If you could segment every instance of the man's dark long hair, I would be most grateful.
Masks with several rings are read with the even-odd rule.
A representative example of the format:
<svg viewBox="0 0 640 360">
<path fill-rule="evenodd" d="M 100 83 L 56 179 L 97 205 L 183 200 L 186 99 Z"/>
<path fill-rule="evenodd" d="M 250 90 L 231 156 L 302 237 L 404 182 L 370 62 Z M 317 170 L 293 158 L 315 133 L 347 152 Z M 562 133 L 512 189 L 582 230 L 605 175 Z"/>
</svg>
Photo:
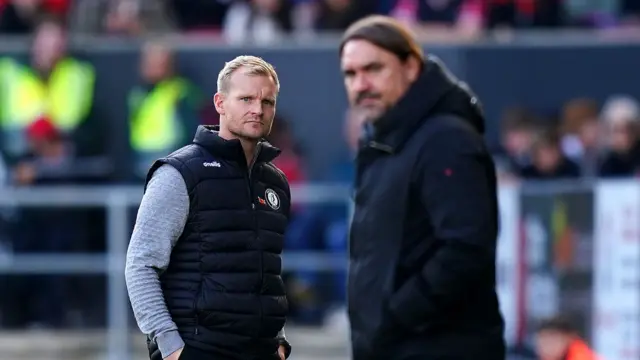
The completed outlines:
<svg viewBox="0 0 640 360">
<path fill-rule="evenodd" d="M 342 54 L 343 48 L 348 41 L 357 39 L 367 41 L 396 55 L 403 62 L 409 58 L 414 57 L 421 61 L 424 59 L 424 54 L 422 49 L 411 33 L 409 29 L 396 20 L 387 16 L 373 15 L 364 18 L 352 24 L 345 32 L 342 38 L 339 49 L 340 54 Z"/>
</svg>

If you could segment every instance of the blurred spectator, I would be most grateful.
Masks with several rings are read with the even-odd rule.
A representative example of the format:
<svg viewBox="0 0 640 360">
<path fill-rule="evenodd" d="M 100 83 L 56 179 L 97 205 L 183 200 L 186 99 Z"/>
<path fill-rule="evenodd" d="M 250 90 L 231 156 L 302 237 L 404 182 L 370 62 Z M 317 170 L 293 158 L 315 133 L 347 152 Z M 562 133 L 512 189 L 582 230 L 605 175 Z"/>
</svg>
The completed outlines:
<svg viewBox="0 0 640 360">
<path fill-rule="evenodd" d="M 141 18 L 139 15 L 141 2 L 134 0 L 111 0 L 108 4 L 104 25 L 108 33 L 115 34 L 122 34 L 137 35 L 142 33 L 142 27 Z M 154 1 L 155 2 L 146 2 L 146 4 L 158 3 Z"/>
<path fill-rule="evenodd" d="M 80 155 L 97 155 L 104 151 L 104 133 L 100 129 L 101 125 L 108 125 L 97 121 L 93 112 L 93 97 L 95 73 L 92 66 L 71 56 L 66 53 L 66 34 L 61 24 L 51 19 L 46 19 L 37 27 L 31 50 L 31 57 L 28 64 L 11 58 L 5 58 L 0 61 L 0 79 L 5 85 L 0 96 L 0 107 L 4 108 L 0 120 L 5 152 L 14 157 L 22 155 L 26 149 L 25 129 L 35 120 L 42 115 L 48 117 L 56 128 L 72 138 Z"/>
<path fill-rule="evenodd" d="M 600 169 L 600 175 L 604 177 L 623 177 L 636 175 L 640 174 L 640 137 L 639 133 L 640 121 L 640 106 L 635 100 L 628 97 L 614 97 L 607 102 L 604 107 L 602 117 L 608 133 L 608 152 L 605 156 Z"/>
<path fill-rule="evenodd" d="M 598 172 L 598 162 L 602 154 L 602 140 L 600 135 L 601 125 L 597 118 L 590 118 L 585 121 L 578 130 L 578 137 L 582 146 L 582 154 L 574 160 L 580 165 L 582 175 L 590 177 L 597 176 Z"/>
<path fill-rule="evenodd" d="M 532 113 L 525 109 L 520 107 L 513 107 L 505 111 L 501 120 L 501 142 L 504 155 L 496 157 L 496 165 L 501 176 L 508 176 L 519 175 L 525 167 L 531 165 L 530 151 L 538 120 Z"/>
<path fill-rule="evenodd" d="M 351 184 L 354 179 L 354 163 L 364 123 L 364 116 L 356 111 L 351 109 L 346 112 L 343 130 L 343 137 L 347 146 L 348 152 L 348 156 L 342 158 L 333 165 L 328 175 L 324 180 L 331 182 L 347 183 Z"/>
<path fill-rule="evenodd" d="M 148 32 L 153 32 L 166 31 L 170 29 L 161 1 L 127 0 L 110 0 L 104 25 L 109 33 L 114 34 L 136 35 Z"/>
<path fill-rule="evenodd" d="M 566 22 L 564 9 L 562 0 L 540 0 L 536 1 L 522 0 L 390 0 L 382 2 L 381 10 L 413 26 L 422 38 L 437 40 L 473 39 L 482 34 L 483 29 L 547 28 L 563 26 Z"/>
<path fill-rule="evenodd" d="M 205 103 L 203 94 L 193 83 L 176 73 L 173 54 L 165 45 L 158 43 L 149 43 L 144 46 L 140 65 L 141 83 L 130 91 L 128 97 L 130 120 L 129 118 L 130 141 L 131 148 L 134 154 L 134 171 L 137 177 L 143 180 L 146 175 L 147 170 L 153 161 L 190 142 L 191 136 L 201 121 L 200 114 Z"/>
<path fill-rule="evenodd" d="M 472 37 L 478 36 L 482 30 L 484 11 L 483 2 L 475 0 L 395 0 L 391 1 L 384 1 L 384 12 L 414 27 L 418 35 L 423 38 L 436 40 L 440 38 L 445 40 L 450 39 L 455 40 L 455 36 Z"/>
<path fill-rule="evenodd" d="M 73 145 L 66 136 L 57 129 L 49 118 L 41 117 L 26 128 L 26 135 L 30 149 L 17 162 L 12 171 L 14 185 L 23 186 L 59 183 L 95 183 L 103 181 L 107 176 L 111 167 L 109 162 L 101 158 L 84 157 L 78 159 Z"/>
<path fill-rule="evenodd" d="M 0 0 L 0 32 L 8 34 L 27 34 L 33 31 L 37 24 L 38 19 L 43 15 L 54 15 L 59 18 L 64 19 L 69 8 L 70 4 L 70 0 Z"/>
<path fill-rule="evenodd" d="M 231 43 L 240 43 L 248 41 L 260 43 L 272 43 L 281 39 L 283 35 L 289 34 L 293 29 L 292 13 L 293 9 L 291 2 L 286 0 L 249 0 L 245 1 L 237 1 L 232 4 L 228 12 L 224 21 L 224 36 L 227 41 Z"/>
<path fill-rule="evenodd" d="M 620 10 L 619 14 L 623 25 L 631 25 L 635 27 L 640 26 L 640 2 L 636 0 L 617 0 L 619 1 L 618 5 Z"/>
<path fill-rule="evenodd" d="M 580 337 L 569 321 L 561 317 L 556 317 L 543 321 L 538 328 L 536 336 L 536 351 L 540 360 L 596 360 L 600 359 Z"/>
<path fill-rule="evenodd" d="M 615 124 L 628 122 L 640 118 L 640 105 L 637 100 L 629 96 L 623 95 L 614 95 L 607 100 L 603 107 L 601 116 L 603 121 L 610 124 Z"/>
<path fill-rule="evenodd" d="M 35 26 L 39 13 L 39 6 L 40 0 L 5 0 L 0 6 L 2 6 L 0 17 L 0 32 L 8 34 L 27 34 L 31 32 Z"/>
<path fill-rule="evenodd" d="M 563 26 L 567 24 L 563 0 L 538 0 L 534 1 L 526 0 L 474 0 L 475 2 L 483 4 L 484 24 L 485 28 L 490 29 L 513 28 L 555 28 Z"/>
<path fill-rule="evenodd" d="M 580 170 L 578 166 L 564 155 L 561 149 L 560 138 L 555 129 L 549 129 L 541 132 L 535 139 L 532 145 L 531 154 L 531 164 L 522 169 L 521 175 L 524 179 L 535 180 L 555 180 L 572 178 L 576 178 L 580 176 Z"/>
<path fill-rule="evenodd" d="M 192 0 L 188 1 L 180 0 L 167 0 L 168 4 L 168 8 L 177 25 L 178 29 L 184 32 L 206 31 L 207 32 L 219 32 L 222 28 L 230 5 L 238 0 Z"/>
<path fill-rule="evenodd" d="M 564 154 L 579 165 L 583 176 L 597 176 L 598 161 L 600 155 L 599 127 L 599 111 L 597 103 L 590 99 L 575 99 L 570 101 L 563 107 L 561 116 L 562 148 Z"/>
<path fill-rule="evenodd" d="M 564 0 L 565 9 L 568 15 L 571 19 L 571 24 L 575 26 L 584 27 L 610 27 L 615 25 L 618 14 L 619 0 L 599 1 L 567 0 Z"/>
<path fill-rule="evenodd" d="M 48 180 L 59 179 L 68 180 L 69 173 L 65 171 L 59 171 L 59 169 L 68 169 L 69 165 L 72 160 L 72 152 L 70 144 L 63 139 L 62 135 L 55 127 L 49 119 L 45 118 L 40 118 L 31 124 L 26 130 L 30 150 L 26 156 L 17 164 L 13 170 L 14 179 L 14 185 L 25 186 L 32 185 L 36 183 L 49 182 Z"/>
<path fill-rule="evenodd" d="M 359 0 L 320 0 L 315 2 L 316 20 L 315 28 L 322 31 L 327 31 L 344 30 L 352 23 L 365 16 L 372 14 L 377 10 L 375 1 Z"/>
<path fill-rule="evenodd" d="M 69 25 L 72 31 L 83 34 L 100 34 L 104 33 L 126 35 L 141 35 L 149 32 L 153 33 L 166 32 L 173 27 L 167 16 L 163 1 L 127 0 L 77 0 L 73 4 L 69 21 Z"/>
<path fill-rule="evenodd" d="M 304 183 L 306 179 L 301 150 L 297 144 L 289 124 L 286 119 L 276 115 L 268 140 L 272 144 L 281 150 L 281 154 L 274 160 L 274 164 L 285 174 L 290 184 L 297 185 Z"/>
</svg>

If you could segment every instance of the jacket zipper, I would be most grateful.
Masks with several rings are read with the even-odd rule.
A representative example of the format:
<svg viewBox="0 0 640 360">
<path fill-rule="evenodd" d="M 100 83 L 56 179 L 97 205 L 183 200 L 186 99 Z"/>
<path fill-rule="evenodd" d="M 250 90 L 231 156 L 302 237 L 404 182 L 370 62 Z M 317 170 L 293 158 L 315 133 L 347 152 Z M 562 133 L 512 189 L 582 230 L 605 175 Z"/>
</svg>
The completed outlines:
<svg viewBox="0 0 640 360">
<path fill-rule="evenodd" d="M 254 233 L 256 234 L 256 238 L 258 238 L 258 224 L 256 215 L 255 211 L 256 209 L 255 202 L 253 197 L 252 182 L 252 175 L 253 167 L 255 163 L 260 152 L 260 146 L 259 144 L 256 153 L 251 163 L 247 167 L 247 188 L 251 204 L 253 223 L 254 221 Z M 199 318 L 196 307 L 197 303 L 197 295 L 201 291 L 199 290 L 194 301 L 194 310 L 196 311 L 195 320 L 195 335 L 199 335 L 198 325 L 199 327 Z M 261 253 L 260 260 L 260 272 L 261 284 L 262 286 L 264 276 L 262 267 L 263 263 L 262 255 Z M 260 304 L 260 321 L 262 324 L 262 307 Z"/>
<path fill-rule="evenodd" d="M 254 157 L 248 167 L 248 180 L 247 184 L 251 203 L 252 217 L 254 228 L 255 241 L 259 241 L 259 226 L 256 212 L 256 208 L 253 190 L 252 182 L 253 168 L 260 152 L 261 148 L 259 143 Z M 264 282 L 263 263 L 263 255 L 260 249 L 260 259 L 259 263 L 260 271 L 260 290 L 257 294 L 260 305 L 259 311 L 260 315 L 259 329 L 262 325 L 263 319 L 263 313 L 262 304 L 260 300 L 260 292 L 262 288 Z M 259 335 L 259 330 L 257 335 Z"/>
<path fill-rule="evenodd" d="M 198 286 L 193 303 L 193 307 L 195 314 L 195 325 L 194 334 L 197 335 L 199 334 L 199 329 L 198 331 L 199 323 L 199 316 L 197 308 L 198 297 L 200 296 L 200 292 L 202 291 L 202 284 L 201 282 Z"/>
<path fill-rule="evenodd" d="M 375 141 L 370 141 L 368 145 L 371 148 L 379 150 L 389 154 L 393 154 L 394 153 L 394 149 L 392 146 L 382 143 Z"/>
<path fill-rule="evenodd" d="M 199 324 L 199 316 L 197 307 L 198 299 L 202 290 L 202 282 L 199 283 L 197 289 L 193 303 L 193 307 L 195 314 L 195 324 L 194 335 L 198 335 L 199 333 L 199 328 L 198 330 Z M 202 273 L 201 268 L 200 271 Z"/>
</svg>

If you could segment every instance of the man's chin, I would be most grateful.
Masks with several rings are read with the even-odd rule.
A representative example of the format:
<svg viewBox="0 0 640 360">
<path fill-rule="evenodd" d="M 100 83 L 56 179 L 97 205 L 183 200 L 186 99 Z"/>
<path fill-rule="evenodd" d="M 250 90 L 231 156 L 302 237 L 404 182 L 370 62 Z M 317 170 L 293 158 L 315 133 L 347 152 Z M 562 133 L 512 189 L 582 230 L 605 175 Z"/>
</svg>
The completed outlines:
<svg viewBox="0 0 640 360">
<path fill-rule="evenodd" d="M 250 141 L 257 141 L 261 140 L 266 137 L 267 134 L 263 131 L 244 131 L 241 133 L 236 135 L 239 137 Z"/>
<path fill-rule="evenodd" d="M 385 111 L 384 109 L 370 107 L 368 108 L 361 108 L 361 113 L 363 117 L 366 121 L 374 121 L 379 118 L 383 115 Z"/>
</svg>

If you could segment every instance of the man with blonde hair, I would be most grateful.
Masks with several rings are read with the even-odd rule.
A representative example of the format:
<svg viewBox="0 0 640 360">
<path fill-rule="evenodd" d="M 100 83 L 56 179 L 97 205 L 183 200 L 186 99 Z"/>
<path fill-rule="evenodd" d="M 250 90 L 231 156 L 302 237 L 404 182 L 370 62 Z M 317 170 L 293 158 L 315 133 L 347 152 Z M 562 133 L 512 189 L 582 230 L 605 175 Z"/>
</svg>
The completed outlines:
<svg viewBox="0 0 640 360">
<path fill-rule="evenodd" d="M 218 91 L 212 100 L 220 116 L 220 127 L 199 126 L 192 143 L 155 162 L 148 173 L 143 197 L 127 254 L 126 271 L 127 286 L 134 313 L 140 329 L 147 335 L 150 359 L 189 360 L 284 360 L 292 351 L 283 332 L 288 307 L 281 275 L 281 254 L 290 211 L 290 189 L 285 175 L 270 162 L 281 152 L 263 140 L 269 133 L 275 114 L 280 82 L 272 65 L 255 56 L 240 56 L 225 64 L 218 77 Z"/>
</svg>

